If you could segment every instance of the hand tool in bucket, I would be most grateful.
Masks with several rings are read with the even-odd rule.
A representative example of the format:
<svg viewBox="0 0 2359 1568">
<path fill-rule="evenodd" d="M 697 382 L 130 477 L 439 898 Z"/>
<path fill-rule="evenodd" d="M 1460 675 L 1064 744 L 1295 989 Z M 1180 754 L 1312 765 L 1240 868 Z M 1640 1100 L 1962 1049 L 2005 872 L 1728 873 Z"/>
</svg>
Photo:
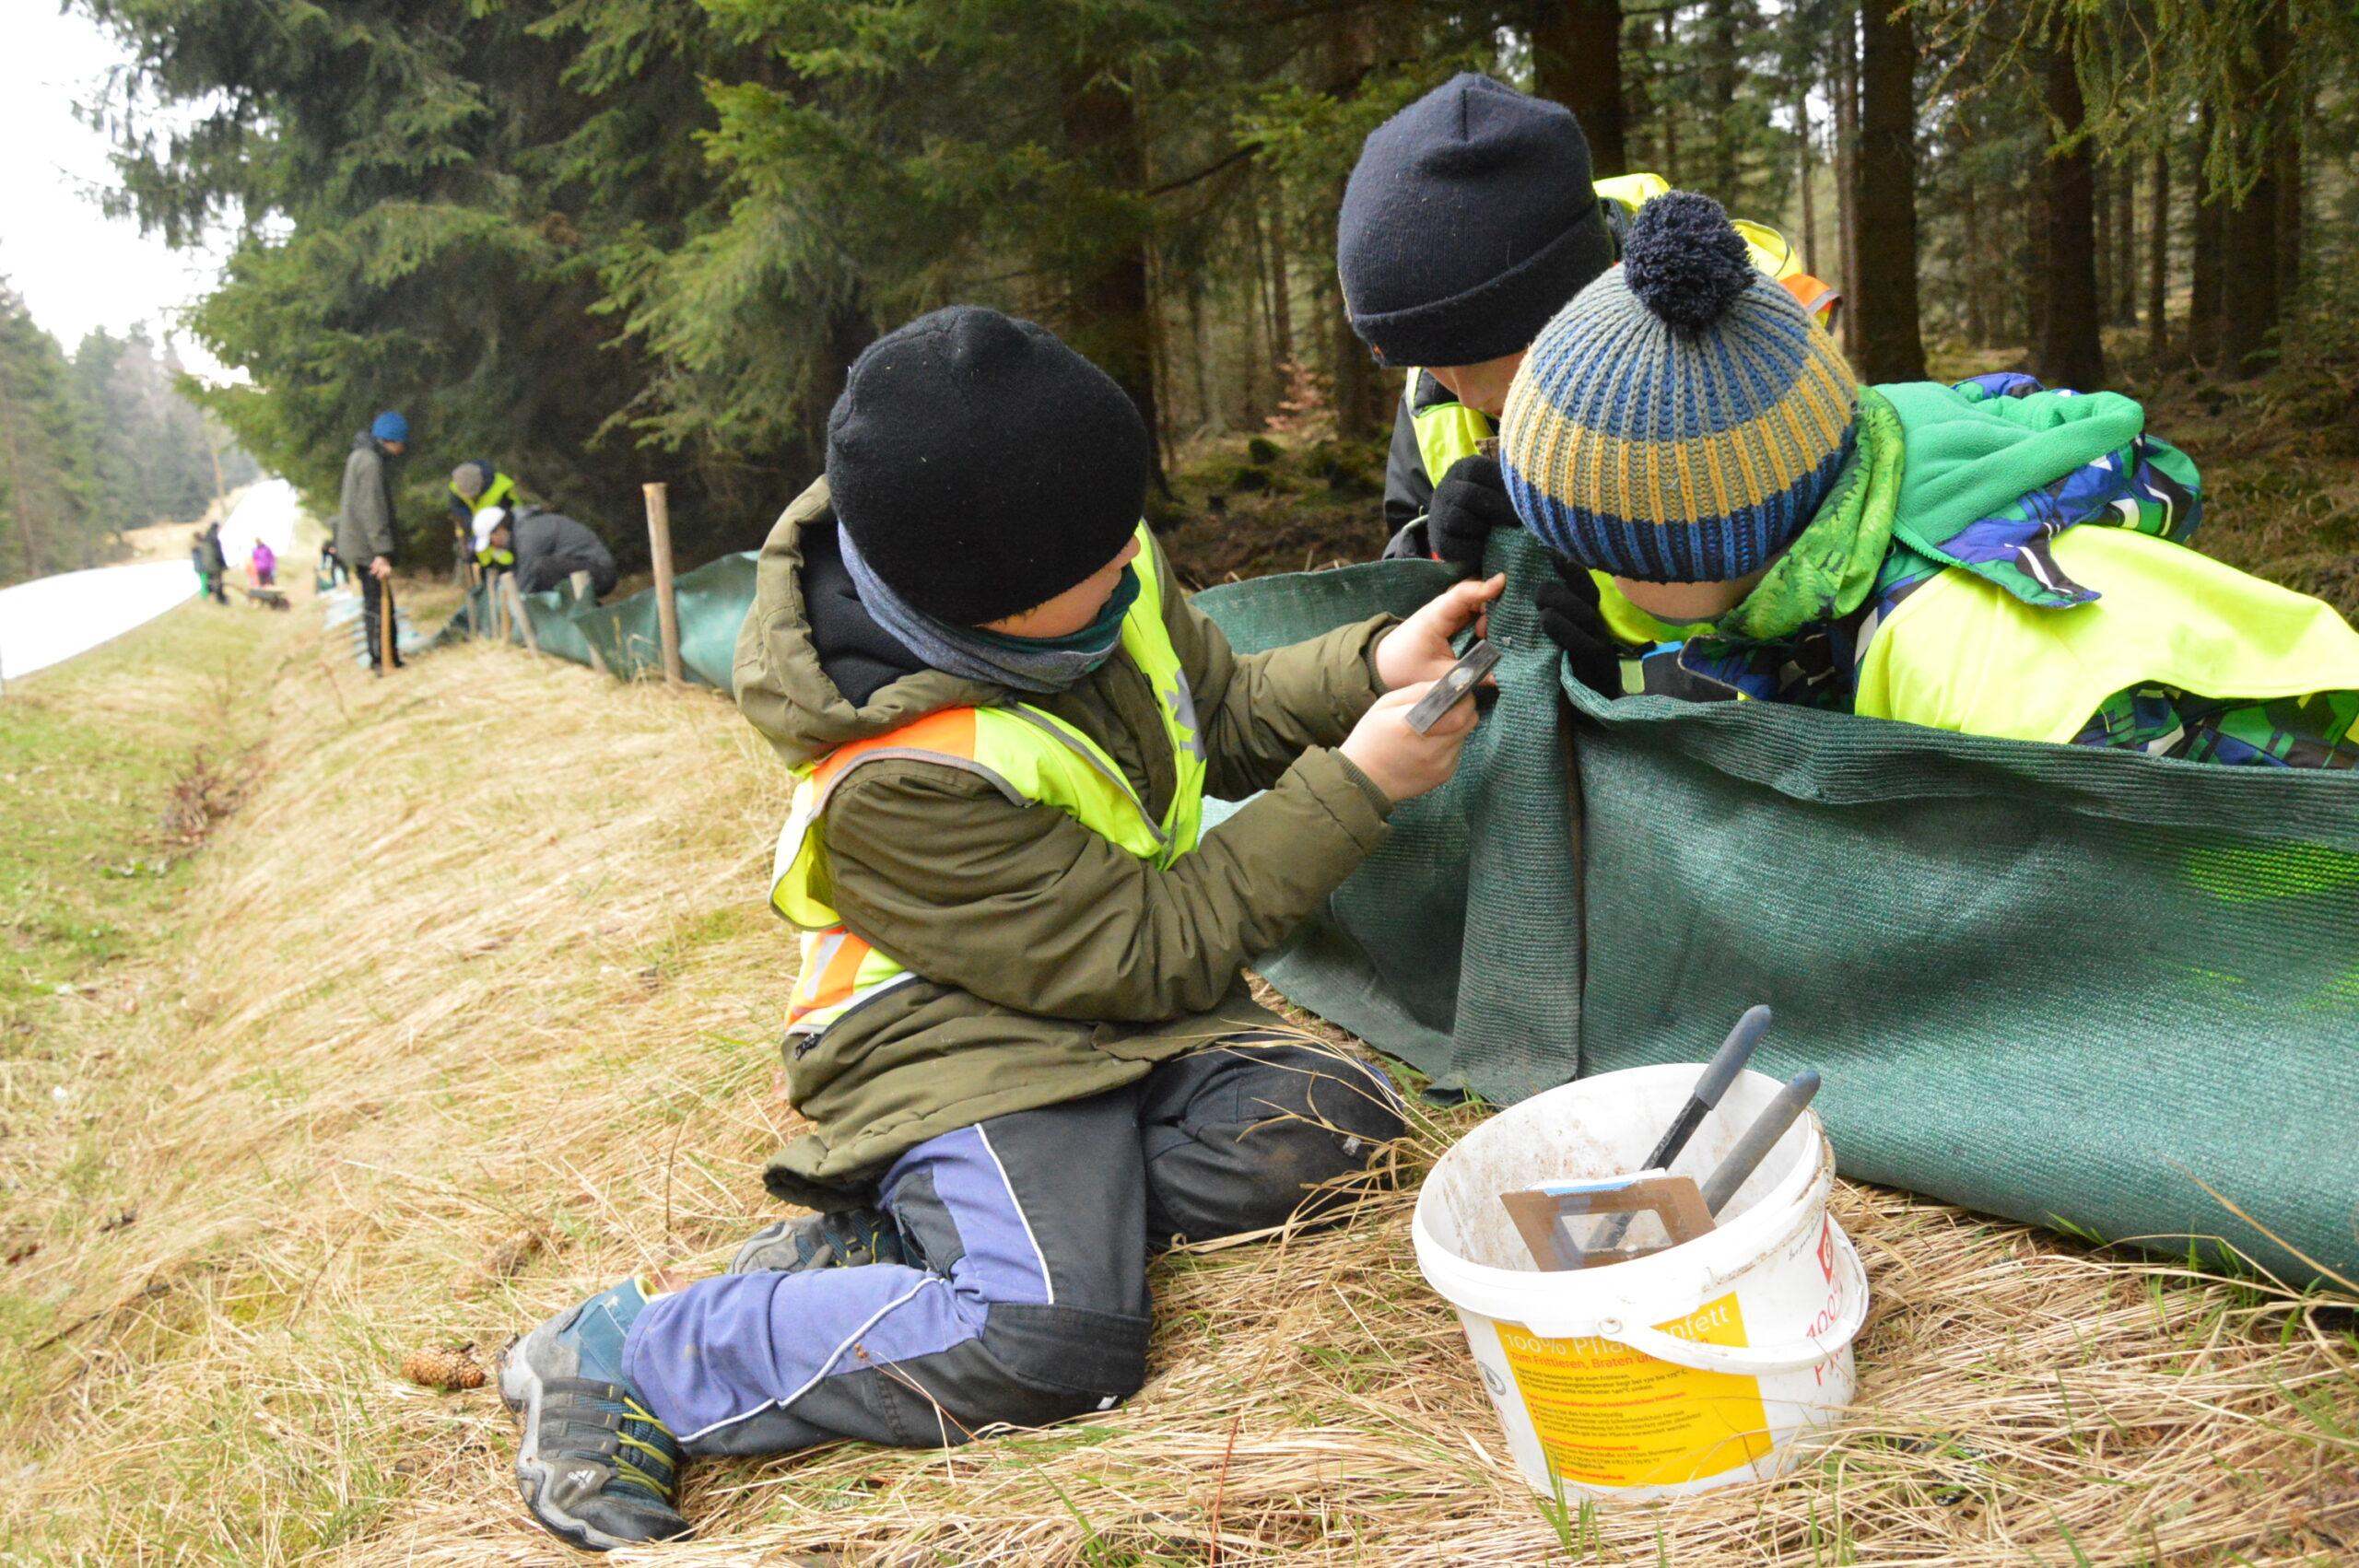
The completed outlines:
<svg viewBox="0 0 2359 1568">
<path fill-rule="evenodd" d="M 1667 1170 L 1745 1065 L 1775 1016 L 1767 1005 L 1755 1005 L 1742 1016 L 1713 1057 L 1707 1063 L 1688 1097 L 1639 1170 Z M 1595 1253 L 1619 1246 L 1635 1215 L 1624 1212 L 1600 1226 L 1586 1250 Z"/>
<path fill-rule="evenodd" d="M 1567 1221 L 1601 1214 L 1614 1214 L 1624 1226 L 1641 1212 L 1657 1214 L 1672 1246 L 1692 1240 L 1713 1229 L 1711 1216 L 1693 1178 L 1655 1172 L 1584 1181 L 1549 1182 L 1532 1189 L 1501 1194 L 1500 1201 L 1513 1220 L 1537 1267 L 1544 1272 L 1595 1268 L 1651 1254 L 1661 1247 L 1615 1248 L 1585 1247 L 1575 1242 Z"/>
</svg>

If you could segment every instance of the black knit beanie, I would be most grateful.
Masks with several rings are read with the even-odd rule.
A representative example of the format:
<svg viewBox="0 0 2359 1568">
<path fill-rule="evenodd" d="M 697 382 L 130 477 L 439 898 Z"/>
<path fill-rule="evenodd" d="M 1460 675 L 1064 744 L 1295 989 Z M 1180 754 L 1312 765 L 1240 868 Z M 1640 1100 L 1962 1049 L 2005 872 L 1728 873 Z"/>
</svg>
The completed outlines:
<svg viewBox="0 0 2359 1568">
<path fill-rule="evenodd" d="M 1522 350 L 1559 308 L 1614 263 L 1614 242 L 1592 188 L 1590 154 L 1575 115 L 1560 105 L 1528 96 L 1480 74 L 1463 73 L 1405 108 L 1368 135 L 1345 190 L 1338 227 L 1338 267 L 1351 324 L 1382 364 L 1394 367 L 1473 365 Z"/>
<path fill-rule="evenodd" d="M 978 626 L 1035 607 L 1081 582 L 1111 560 L 1140 523 L 1150 469 L 1150 439 L 1136 407 L 1112 379 L 1042 327 L 978 306 L 935 310 L 881 338 L 858 357 L 830 416 L 826 464 L 834 512 L 870 569 L 910 605 L 954 626 Z"/>
</svg>

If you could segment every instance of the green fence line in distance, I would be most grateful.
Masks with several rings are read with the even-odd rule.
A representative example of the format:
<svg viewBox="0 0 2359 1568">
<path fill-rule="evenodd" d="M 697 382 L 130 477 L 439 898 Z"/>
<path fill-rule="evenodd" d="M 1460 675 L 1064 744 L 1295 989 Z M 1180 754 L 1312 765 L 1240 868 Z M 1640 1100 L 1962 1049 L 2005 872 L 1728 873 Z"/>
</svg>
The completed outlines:
<svg viewBox="0 0 2359 1568">
<path fill-rule="evenodd" d="M 600 607 L 576 603 L 569 587 L 519 596 L 542 653 L 587 665 L 602 661 L 608 673 L 623 680 L 662 672 L 659 613 L 651 589 Z M 732 671 L 736 636 L 754 599 L 756 551 L 725 556 L 675 579 L 684 670 L 691 680 L 734 695 Z M 435 645 L 463 639 L 499 624 L 490 614 L 488 587 L 478 587 L 435 639 Z M 522 645 L 522 627 L 510 626 L 507 640 Z"/>
</svg>

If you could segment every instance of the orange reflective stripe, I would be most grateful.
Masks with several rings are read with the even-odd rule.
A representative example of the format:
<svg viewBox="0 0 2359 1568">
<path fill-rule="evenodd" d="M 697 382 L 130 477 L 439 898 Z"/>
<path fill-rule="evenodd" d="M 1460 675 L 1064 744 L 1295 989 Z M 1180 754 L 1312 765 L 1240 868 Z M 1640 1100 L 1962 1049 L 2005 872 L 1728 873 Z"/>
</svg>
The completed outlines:
<svg viewBox="0 0 2359 1568">
<path fill-rule="evenodd" d="M 1779 281 L 1810 315 L 1820 316 L 1828 314 L 1841 301 L 1841 295 L 1825 281 L 1805 273 L 1797 273 Z"/>
<path fill-rule="evenodd" d="M 847 743 L 832 752 L 812 770 L 811 780 L 822 796 L 834 778 L 865 755 L 886 748 L 938 752 L 971 761 L 977 750 L 977 715 L 972 707 L 941 710 L 877 736 Z"/>
<path fill-rule="evenodd" d="M 790 1025 L 813 1012 L 841 1003 L 852 998 L 860 967 L 872 950 L 871 945 L 841 927 L 827 936 L 824 962 L 812 966 L 807 995 L 804 993 L 804 985 L 798 984 L 797 995 L 790 1010 Z"/>
</svg>

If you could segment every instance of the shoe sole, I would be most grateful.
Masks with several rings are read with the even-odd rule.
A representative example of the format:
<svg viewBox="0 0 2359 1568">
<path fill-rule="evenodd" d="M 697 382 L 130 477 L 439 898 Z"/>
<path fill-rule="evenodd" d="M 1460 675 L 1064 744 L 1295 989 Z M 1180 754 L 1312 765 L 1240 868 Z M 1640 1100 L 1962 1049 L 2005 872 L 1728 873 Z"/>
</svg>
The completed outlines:
<svg viewBox="0 0 2359 1568">
<path fill-rule="evenodd" d="M 603 1552 L 628 1546 L 650 1544 L 610 1537 L 541 1498 L 553 1475 L 540 1459 L 536 1451 L 543 1390 L 541 1379 L 532 1370 L 524 1352 L 529 1335 L 514 1340 L 499 1360 L 499 1387 L 503 1402 L 522 1419 L 522 1433 L 514 1469 L 521 1494 L 534 1520 L 569 1544 L 581 1550 Z"/>
</svg>

